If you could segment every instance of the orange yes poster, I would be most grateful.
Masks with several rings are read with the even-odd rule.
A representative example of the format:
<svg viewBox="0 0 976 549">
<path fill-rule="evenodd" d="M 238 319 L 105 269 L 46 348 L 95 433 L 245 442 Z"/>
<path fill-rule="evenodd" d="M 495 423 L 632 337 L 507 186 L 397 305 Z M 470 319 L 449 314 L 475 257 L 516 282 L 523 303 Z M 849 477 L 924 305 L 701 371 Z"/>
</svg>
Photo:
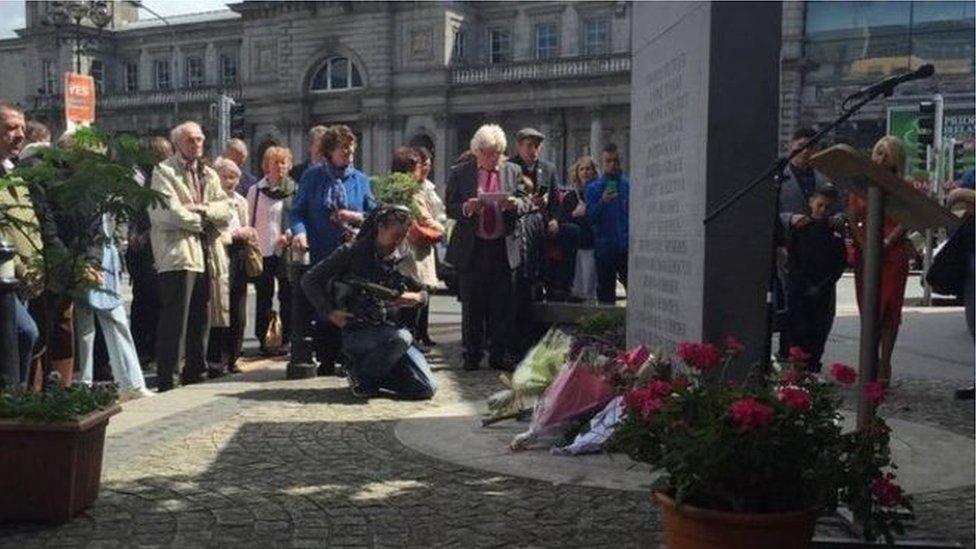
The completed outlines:
<svg viewBox="0 0 976 549">
<path fill-rule="evenodd" d="M 66 121 L 70 124 L 86 125 L 95 121 L 95 90 L 94 81 L 91 76 L 72 73 L 65 73 L 65 113 Z"/>
</svg>

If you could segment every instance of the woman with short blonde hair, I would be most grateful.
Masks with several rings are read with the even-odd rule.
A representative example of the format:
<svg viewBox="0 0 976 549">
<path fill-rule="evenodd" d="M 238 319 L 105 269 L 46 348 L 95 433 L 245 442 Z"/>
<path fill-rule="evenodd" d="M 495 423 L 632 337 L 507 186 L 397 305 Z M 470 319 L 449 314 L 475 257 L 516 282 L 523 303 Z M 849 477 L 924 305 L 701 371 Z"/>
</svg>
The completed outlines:
<svg viewBox="0 0 976 549">
<path fill-rule="evenodd" d="M 251 224 L 257 234 L 257 243 L 263 257 L 263 269 L 261 275 L 253 280 L 256 292 L 255 335 L 260 342 L 261 352 L 266 356 L 278 354 L 279 350 L 267 348 L 265 338 L 271 317 L 273 300 L 277 289 L 282 329 L 283 341 L 288 342 L 291 314 L 291 287 L 288 277 L 285 251 L 291 243 L 290 219 L 291 203 L 297 186 L 288 173 L 292 167 L 292 155 L 289 149 L 279 146 L 271 146 L 266 149 L 262 157 L 262 169 L 265 175 L 258 183 L 249 189 L 247 197 Z"/>
<path fill-rule="evenodd" d="M 880 350 L 877 379 L 886 386 L 890 383 L 892 368 L 891 359 L 900 324 L 905 288 L 909 269 L 910 245 L 905 237 L 906 231 L 901 224 L 886 216 L 883 228 L 883 242 L 882 273 L 879 308 L 881 315 Z M 867 200 L 852 192 L 848 199 L 847 213 L 854 244 L 855 282 L 858 304 L 863 313 L 863 252 L 866 237 L 865 228 Z M 872 161 L 894 173 L 899 178 L 903 177 L 906 158 L 905 147 L 901 140 L 893 136 L 884 136 L 872 147 Z"/>
</svg>

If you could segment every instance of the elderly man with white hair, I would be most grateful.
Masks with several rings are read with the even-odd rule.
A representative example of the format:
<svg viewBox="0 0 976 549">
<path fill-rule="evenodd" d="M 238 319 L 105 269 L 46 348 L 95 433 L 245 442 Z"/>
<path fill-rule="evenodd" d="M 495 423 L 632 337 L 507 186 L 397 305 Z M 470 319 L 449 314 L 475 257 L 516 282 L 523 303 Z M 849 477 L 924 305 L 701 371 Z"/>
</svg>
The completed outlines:
<svg viewBox="0 0 976 549">
<path fill-rule="evenodd" d="M 237 190 L 242 196 L 246 196 L 249 189 L 258 182 L 258 178 L 246 169 L 246 162 L 249 155 L 248 148 L 245 142 L 238 138 L 231 138 L 226 141 L 224 150 L 221 157 L 232 161 L 239 169 L 241 173 Z"/>
<path fill-rule="evenodd" d="M 202 162 L 205 138 L 200 126 L 193 122 L 184 122 L 172 130 L 170 139 L 176 151 L 174 155 L 158 164 L 153 171 L 151 188 L 164 196 L 164 206 L 149 211 L 151 226 L 150 236 L 157 271 L 160 311 L 156 345 L 159 392 L 173 388 L 173 377 L 185 352 L 185 362 L 180 378 L 182 385 L 202 381 L 206 366 L 206 351 L 208 335 L 211 325 L 226 326 L 229 320 L 228 300 L 226 294 L 228 287 L 227 257 L 220 240 L 220 232 L 226 228 L 232 215 L 228 197 L 222 188 L 218 174 Z"/>
<path fill-rule="evenodd" d="M 507 161 L 504 155 L 507 145 L 505 133 L 498 125 L 490 124 L 479 128 L 471 140 L 469 157 L 452 168 L 447 180 L 446 199 L 447 215 L 457 222 L 451 236 L 446 259 L 457 268 L 459 275 L 459 295 L 462 306 L 462 342 L 464 350 L 464 368 L 469 371 L 479 368 L 485 346 L 489 353 L 489 365 L 496 369 L 511 369 L 515 363 L 512 357 L 514 326 L 514 273 L 520 262 L 519 243 L 514 229 L 517 216 L 531 207 L 520 187 L 520 167 Z"/>
</svg>

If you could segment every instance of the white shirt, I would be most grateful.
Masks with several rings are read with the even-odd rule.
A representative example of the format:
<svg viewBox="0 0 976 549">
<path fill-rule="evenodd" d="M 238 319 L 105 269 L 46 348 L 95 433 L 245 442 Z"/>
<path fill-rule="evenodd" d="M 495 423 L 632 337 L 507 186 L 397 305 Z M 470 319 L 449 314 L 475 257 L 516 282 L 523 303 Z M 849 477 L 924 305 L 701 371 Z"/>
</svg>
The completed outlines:
<svg viewBox="0 0 976 549">
<path fill-rule="evenodd" d="M 259 189 L 270 187 L 265 179 L 261 179 L 258 183 L 248 190 L 248 203 L 249 211 L 254 213 L 252 224 L 257 234 L 259 248 L 263 257 L 276 256 L 278 240 L 283 233 L 281 229 L 283 210 L 283 199 L 273 199 L 259 192 Z M 257 206 L 255 209 L 255 200 L 257 200 Z"/>
<path fill-rule="evenodd" d="M 446 209 L 444 203 L 438 195 L 435 184 L 428 179 L 423 182 L 423 190 L 425 194 L 425 198 L 433 218 L 443 225 L 446 220 Z"/>
</svg>

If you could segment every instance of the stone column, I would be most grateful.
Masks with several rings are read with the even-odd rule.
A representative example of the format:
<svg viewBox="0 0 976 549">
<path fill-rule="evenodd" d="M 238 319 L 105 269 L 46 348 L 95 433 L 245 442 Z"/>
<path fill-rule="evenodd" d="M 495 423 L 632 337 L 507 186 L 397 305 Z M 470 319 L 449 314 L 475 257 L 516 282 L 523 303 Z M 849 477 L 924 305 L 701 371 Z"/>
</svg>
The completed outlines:
<svg viewBox="0 0 976 549">
<path fill-rule="evenodd" d="M 438 194 L 443 198 L 445 189 L 448 172 L 452 161 L 451 154 L 453 147 L 451 147 L 451 137 L 450 118 L 446 115 L 439 115 L 434 117 L 435 121 L 434 135 L 435 157 L 433 161 L 434 168 L 432 181 L 436 184 Z"/>
<path fill-rule="evenodd" d="M 598 110 L 593 110 L 591 113 L 590 130 L 590 141 L 589 145 L 590 151 L 590 155 L 595 158 L 599 155 L 603 145 L 603 134 L 602 113 Z"/>
<path fill-rule="evenodd" d="M 138 64 L 139 68 L 138 81 L 138 86 L 140 90 L 149 90 L 153 88 L 153 65 L 152 60 L 145 48 L 141 48 L 139 53 Z"/>
<path fill-rule="evenodd" d="M 214 86 L 220 83 L 219 66 L 216 48 L 213 42 L 208 42 L 206 48 L 203 63 L 204 61 L 204 82 L 206 86 Z"/>
<path fill-rule="evenodd" d="M 362 152 L 362 163 L 361 170 L 368 174 L 375 173 L 373 162 L 374 162 L 374 147 L 375 119 L 369 115 L 361 119 L 362 127 L 362 138 L 363 142 L 359 144 L 360 149 Z"/>
<path fill-rule="evenodd" d="M 184 84 L 184 80 L 182 72 L 182 67 L 183 65 L 181 61 L 182 55 L 182 51 L 178 45 L 173 48 L 170 67 L 171 75 L 171 85 L 173 89 L 178 89 L 182 88 Z"/>
</svg>

